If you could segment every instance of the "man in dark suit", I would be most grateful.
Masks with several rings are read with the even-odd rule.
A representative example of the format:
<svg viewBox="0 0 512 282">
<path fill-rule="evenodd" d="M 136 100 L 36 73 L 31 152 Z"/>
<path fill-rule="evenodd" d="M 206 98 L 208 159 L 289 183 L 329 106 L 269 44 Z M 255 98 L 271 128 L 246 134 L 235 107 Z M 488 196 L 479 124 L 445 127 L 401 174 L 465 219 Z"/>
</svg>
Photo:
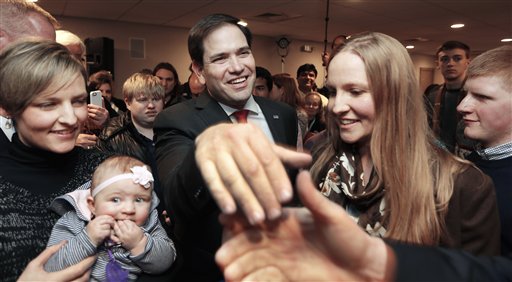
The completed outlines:
<svg viewBox="0 0 512 282">
<path fill-rule="evenodd" d="M 189 281 L 219 281 L 222 276 L 214 261 L 214 254 L 221 243 L 222 229 L 218 221 L 219 212 L 232 213 L 236 210 L 235 201 L 244 211 L 252 213 L 248 216 L 253 223 L 280 216 L 280 204 L 291 198 L 291 183 L 268 183 L 272 176 L 286 174 L 283 168 L 274 169 L 268 165 L 280 161 L 276 158 L 258 158 L 277 147 L 274 143 L 295 147 L 297 139 L 297 120 L 295 110 L 286 105 L 251 95 L 255 80 L 255 63 L 251 48 L 251 32 L 245 27 L 238 24 L 239 19 L 227 15 L 215 14 L 201 19 L 189 32 L 188 47 L 192 62 L 192 69 L 207 88 L 206 94 L 171 107 L 159 114 L 154 124 L 158 173 L 162 184 L 166 208 L 174 226 L 174 233 L 181 248 L 180 256 L 184 263 L 178 278 Z M 229 180 L 240 176 L 264 191 L 255 193 L 246 183 L 234 183 Z M 248 110 L 247 124 L 238 124 L 235 112 Z M 254 156 L 250 169 L 238 166 L 237 161 Z M 201 175 L 200 170 L 206 167 L 220 173 Z M 251 137 L 268 140 L 255 146 L 251 142 Z M 197 161 L 198 155 L 212 157 L 206 161 Z M 272 186 L 284 187 L 285 192 Z"/>
</svg>

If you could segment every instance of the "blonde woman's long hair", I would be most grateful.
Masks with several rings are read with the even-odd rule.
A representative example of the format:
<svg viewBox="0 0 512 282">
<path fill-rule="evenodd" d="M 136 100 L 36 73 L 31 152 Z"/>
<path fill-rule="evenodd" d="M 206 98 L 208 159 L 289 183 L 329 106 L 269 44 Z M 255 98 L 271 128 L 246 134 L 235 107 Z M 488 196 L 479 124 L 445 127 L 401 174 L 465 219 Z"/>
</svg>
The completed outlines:
<svg viewBox="0 0 512 282">
<path fill-rule="evenodd" d="M 400 42 L 386 34 L 372 32 L 353 36 L 347 44 L 335 53 L 350 52 L 359 56 L 363 61 L 374 102 L 376 115 L 370 144 L 372 161 L 381 185 L 386 189 L 385 200 L 387 209 L 383 220 L 388 222 L 386 237 L 404 242 L 428 245 L 436 245 L 446 232 L 444 218 L 453 190 L 453 175 L 464 168 L 464 163 L 435 146 L 428 125 L 423 99 L 410 56 Z M 343 147 L 348 148 L 351 144 L 344 144 L 340 138 L 339 129 L 334 122 L 329 122 L 328 139 L 314 154 L 316 160 L 311 169 L 313 177 L 318 184 L 325 176 L 326 168 Z M 331 111 L 327 118 L 334 118 Z M 329 72 L 329 76 L 337 75 Z"/>
</svg>

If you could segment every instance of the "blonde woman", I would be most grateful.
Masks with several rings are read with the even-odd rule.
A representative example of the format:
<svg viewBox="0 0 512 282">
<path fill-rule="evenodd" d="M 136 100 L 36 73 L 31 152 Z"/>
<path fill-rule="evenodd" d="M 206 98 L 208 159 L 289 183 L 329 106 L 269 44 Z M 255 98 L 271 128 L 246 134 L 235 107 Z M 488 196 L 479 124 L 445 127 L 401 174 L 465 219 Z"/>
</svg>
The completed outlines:
<svg viewBox="0 0 512 282">
<path fill-rule="evenodd" d="M 490 178 L 469 163 L 455 157 L 435 145 L 428 127 L 427 118 L 412 61 L 401 43 L 389 36 L 379 33 L 366 33 L 354 36 L 345 46 L 334 54 L 328 66 L 328 87 L 331 94 L 328 107 L 329 115 L 328 141 L 314 152 L 314 163 L 311 169 L 313 178 L 320 186 L 322 194 L 343 206 L 362 228 L 373 235 L 414 244 L 435 245 L 464 249 L 476 254 L 498 254 L 500 229 L 494 189 Z"/>
<path fill-rule="evenodd" d="M 59 218 L 59 214 L 50 208 L 53 199 L 58 196 L 89 185 L 93 171 L 104 157 L 93 150 L 87 150 L 76 146 L 77 137 L 83 124 L 87 120 L 88 112 L 87 108 L 86 73 L 83 67 L 64 46 L 54 42 L 31 40 L 9 45 L 0 56 L 0 104 L 14 122 L 16 131 L 7 152 L 0 154 L 0 189 L 1 193 L 0 208 L 0 232 L 2 238 L 0 246 L 0 276 L 3 281 L 15 281 L 32 258 L 44 250 L 54 224 Z M 55 276 L 39 276 L 36 280 L 63 280 Z"/>
</svg>

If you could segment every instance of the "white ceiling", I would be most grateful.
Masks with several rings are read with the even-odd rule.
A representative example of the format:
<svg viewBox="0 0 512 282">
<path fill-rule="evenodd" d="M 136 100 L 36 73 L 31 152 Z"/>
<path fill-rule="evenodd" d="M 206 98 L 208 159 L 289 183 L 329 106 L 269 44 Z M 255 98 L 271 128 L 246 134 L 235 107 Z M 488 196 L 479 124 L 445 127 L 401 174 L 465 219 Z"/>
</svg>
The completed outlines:
<svg viewBox="0 0 512 282">
<path fill-rule="evenodd" d="M 363 31 L 378 31 L 393 36 L 405 44 L 411 42 L 417 47 L 410 52 L 432 55 L 440 44 L 447 40 L 459 40 L 468 44 L 475 54 L 502 45 L 501 38 L 512 38 L 512 0 L 330 0 L 329 16 L 327 37 L 329 42 L 338 34 L 351 34 Z M 282 36 L 295 39 L 318 42 L 324 42 L 327 4 L 327 0 L 149 0 L 39 0 L 38 4 L 55 16 L 90 18 L 189 28 L 199 19 L 211 13 L 226 13 L 246 20 L 253 34 L 278 38 Z M 457 30 L 451 29 L 450 25 L 455 23 L 464 23 L 465 27 Z M 257 16 L 266 13 L 282 15 L 265 19 Z M 417 41 L 421 38 L 428 41 Z"/>
</svg>

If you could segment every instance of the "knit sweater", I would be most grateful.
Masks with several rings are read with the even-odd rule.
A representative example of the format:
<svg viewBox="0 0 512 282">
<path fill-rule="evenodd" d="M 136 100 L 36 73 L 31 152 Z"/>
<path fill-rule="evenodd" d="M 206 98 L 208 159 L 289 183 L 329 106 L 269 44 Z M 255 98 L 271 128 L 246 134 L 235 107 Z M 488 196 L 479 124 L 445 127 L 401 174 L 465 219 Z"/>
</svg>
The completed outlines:
<svg viewBox="0 0 512 282">
<path fill-rule="evenodd" d="M 512 254 L 512 204 L 511 206 L 512 198 L 512 157 L 496 160 L 486 160 L 482 158 L 475 152 L 474 152 L 468 156 L 467 159 L 475 163 L 475 165 L 492 178 L 495 186 L 498 206 L 501 224 L 501 251 L 503 255 Z"/>
<path fill-rule="evenodd" d="M 49 209 L 51 202 L 58 196 L 74 190 L 90 180 L 94 169 L 104 157 L 96 153 L 78 147 L 65 154 L 57 154 L 28 147 L 21 143 L 15 133 L 7 153 L 0 155 L 0 280 L 5 281 L 15 281 L 29 262 L 44 250 L 53 226 L 60 216 Z"/>
</svg>

